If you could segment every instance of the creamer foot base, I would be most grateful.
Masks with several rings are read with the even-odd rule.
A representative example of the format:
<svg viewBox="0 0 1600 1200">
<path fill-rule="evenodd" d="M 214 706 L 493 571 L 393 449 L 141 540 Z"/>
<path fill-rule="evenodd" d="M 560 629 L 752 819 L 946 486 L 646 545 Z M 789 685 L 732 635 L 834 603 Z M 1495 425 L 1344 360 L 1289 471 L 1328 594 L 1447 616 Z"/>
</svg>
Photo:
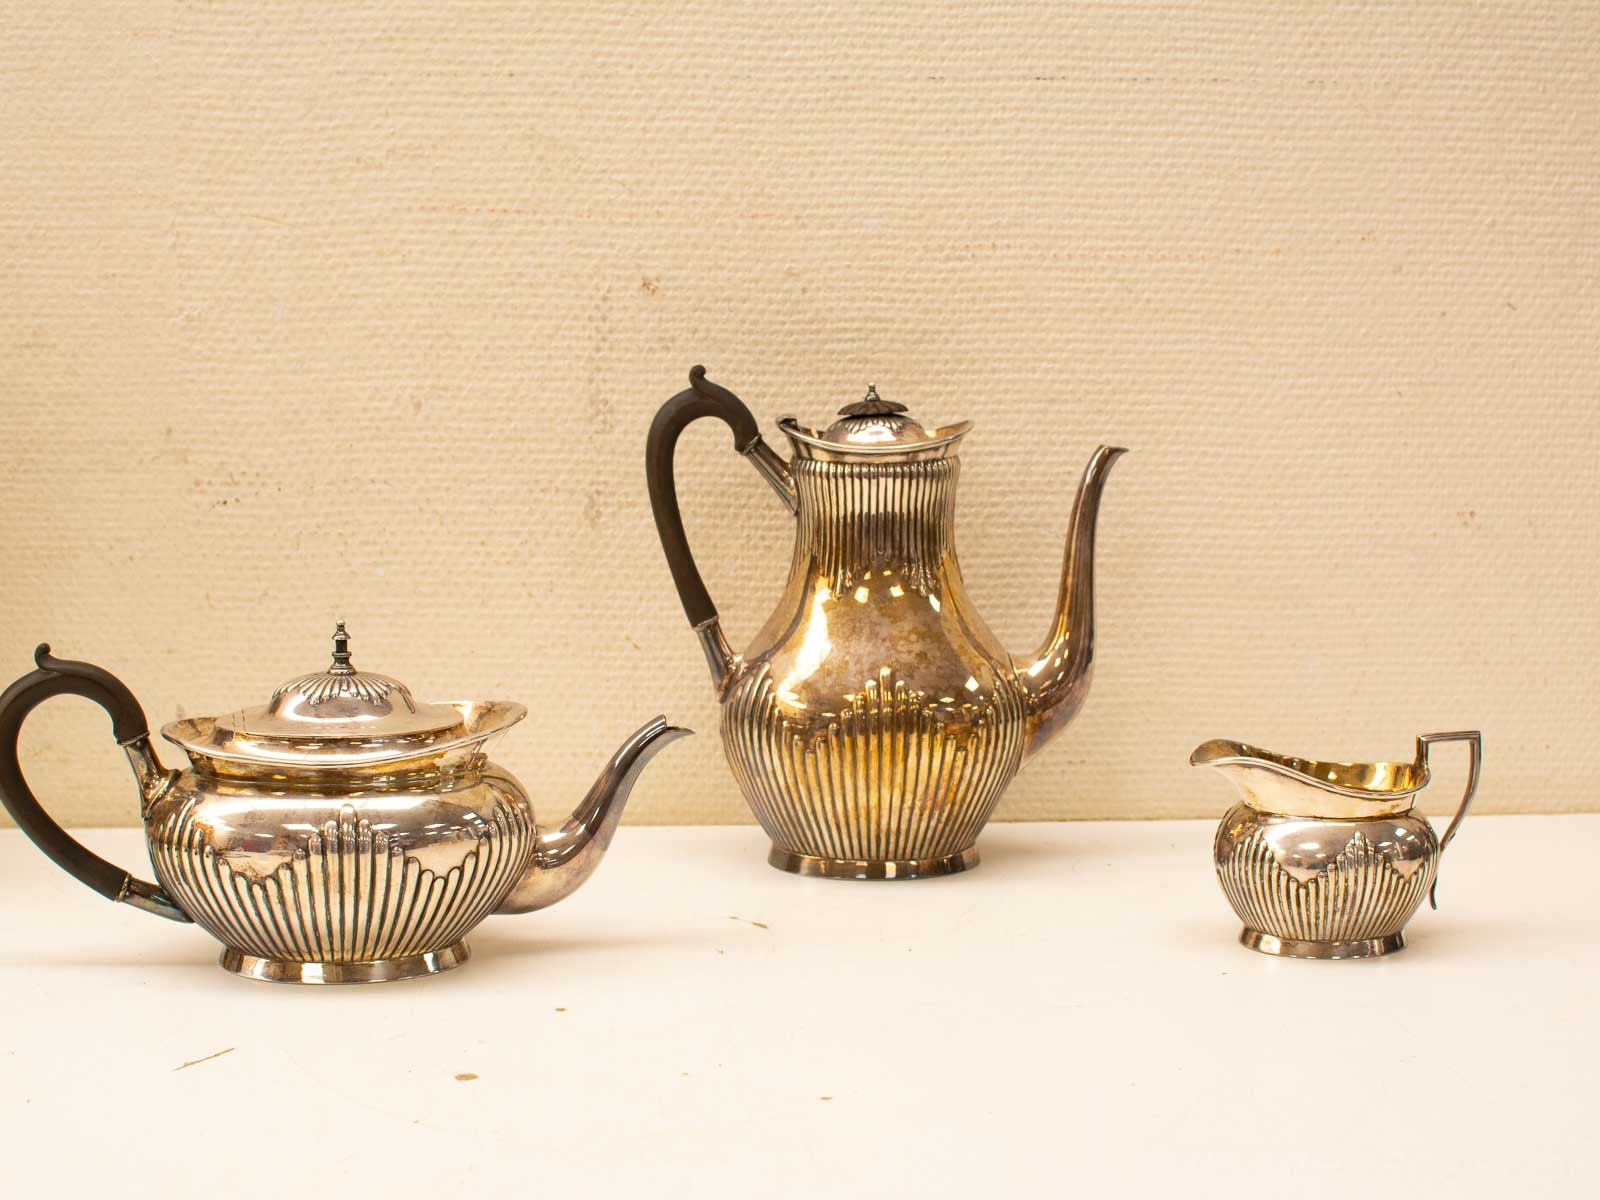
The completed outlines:
<svg viewBox="0 0 1600 1200">
<path fill-rule="evenodd" d="M 774 846 L 769 855 L 769 864 L 783 871 L 805 876 L 838 879 L 869 880 L 894 880 L 924 878 L 953 874 L 972 869 L 979 864 L 979 855 L 975 845 L 955 854 L 934 858 L 880 861 L 827 858 L 794 853 Z"/>
<path fill-rule="evenodd" d="M 1260 952 L 1277 956 L 1312 959 L 1355 959 L 1376 957 L 1396 952 L 1404 948 L 1406 944 L 1403 932 L 1375 939 L 1328 942 L 1304 941 L 1278 938 L 1246 927 L 1242 930 L 1239 941 L 1245 946 Z"/>
<path fill-rule="evenodd" d="M 226 970 L 243 977 L 272 982 L 314 985 L 375 983 L 413 978 L 441 973 L 465 963 L 471 953 L 463 940 L 438 951 L 369 962 L 339 963 L 307 963 L 265 959 L 227 948 L 220 957 L 220 964 Z"/>
</svg>

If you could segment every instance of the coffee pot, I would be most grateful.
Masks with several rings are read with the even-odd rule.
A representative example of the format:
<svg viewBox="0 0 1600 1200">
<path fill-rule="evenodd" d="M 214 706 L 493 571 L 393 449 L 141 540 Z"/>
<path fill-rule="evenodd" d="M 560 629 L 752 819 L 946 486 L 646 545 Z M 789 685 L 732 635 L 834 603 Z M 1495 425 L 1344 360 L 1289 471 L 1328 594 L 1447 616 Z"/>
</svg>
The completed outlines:
<svg viewBox="0 0 1600 1200">
<path fill-rule="evenodd" d="M 1106 477 L 1123 448 L 1102 446 L 1094 453 L 1080 483 L 1069 524 L 1060 588 L 1050 632 L 1036 652 L 1012 657 L 994 637 L 966 594 L 953 540 L 959 447 L 970 421 L 931 430 L 872 389 L 821 431 L 787 416 L 778 422 L 794 453 L 788 462 L 766 444 L 748 407 L 695 366 L 688 387 L 661 407 L 648 434 L 647 477 L 658 533 L 687 617 L 701 643 L 721 705 L 721 741 L 737 783 L 772 843 L 771 865 L 800 874 L 852 879 L 907 879 L 959 872 L 977 864 L 976 839 L 1014 774 L 1080 709 L 1090 686 L 1093 658 L 1092 564 L 1097 514 Z M 733 653 L 689 549 L 678 505 L 672 457 L 683 428 L 710 415 L 732 428 L 735 448 L 767 481 L 797 521 L 793 557 L 783 596 L 743 654 Z"/>
<path fill-rule="evenodd" d="M 377 982 L 442 972 L 467 960 L 466 934 L 491 913 L 522 913 L 546 907 L 569 895 L 590 876 L 607 849 L 635 780 L 657 751 L 688 732 L 657 717 L 630 736 L 608 762 L 585 800 L 559 829 L 540 828 L 522 785 L 486 757 L 489 745 L 526 715 L 525 706 L 505 700 L 420 703 L 399 680 L 354 668 L 345 626 L 339 623 L 330 667 L 285 682 L 266 703 L 225 715 L 177 720 L 161 731 L 190 758 L 185 770 L 165 769 L 153 751 L 143 710 L 125 685 L 97 665 L 55 658 L 46 644 L 36 650 L 36 668 L 0 695 L 0 799 L 20 827 L 57 865 L 106 897 L 172 920 L 197 923 L 224 944 L 221 965 L 236 974 L 269 981 L 313 984 Z M 19 729 L 32 708 L 59 693 L 86 697 L 106 709 L 139 787 L 143 824 L 157 883 L 142 880 L 86 850 L 45 813 L 23 777 L 16 753 Z"/>
</svg>

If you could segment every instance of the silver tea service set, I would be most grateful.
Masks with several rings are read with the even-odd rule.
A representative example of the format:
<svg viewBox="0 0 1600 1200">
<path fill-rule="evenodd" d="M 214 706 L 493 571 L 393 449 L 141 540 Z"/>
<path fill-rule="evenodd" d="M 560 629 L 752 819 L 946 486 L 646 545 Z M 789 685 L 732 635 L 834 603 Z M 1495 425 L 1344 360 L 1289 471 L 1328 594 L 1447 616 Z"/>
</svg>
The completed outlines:
<svg viewBox="0 0 1600 1200">
<path fill-rule="evenodd" d="M 1010 781 L 1083 706 L 1093 674 L 1093 558 L 1100 497 L 1122 447 L 1097 448 L 1076 487 L 1051 627 L 1036 650 L 1013 656 L 994 637 L 966 592 L 953 538 L 960 446 L 972 423 L 930 427 L 872 388 L 822 429 L 780 419 L 790 458 L 769 447 L 746 404 L 694 367 L 688 387 L 661 406 L 647 434 L 646 482 L 663 551 L 719 700 L 721 741 L 732 775 L 771 843 L 769 862 L 785 872 L 836 879 L 905 880 L 959 873 L 978 865 L 977 839 Z M 104 668 L 36 650 L 36 667 L 0 694 L 0 800 L 21 829 L 54 863 L 105 897 L 205 930 L 223 944 L 222 967 L 246 978 L 308 984 L 378 982 L 439 973 L 467 961 L 467 934 L 491 914 L 534 912 L 571 895 L 599 865 L 638 777 L 657 752 L 689 732 L 656 716 L 613 753 L 587 796 L 559 826 L 540 826 L 524 787 L 487 754 L 527 712 L 511 700 L 419 701 L 400 680 L 355 667 L 349 632 L 339 624 L 328 667 L 285 681 L 263 702 L 227 714 L 171 721 L 160 733 L 188 757 L 182 770 L 162 765 L 135 695 Z M 1217 877 L 1252 949 L 1286 957 L 1340 959 L 1380 956 L 1403 948 L 1405 924 L 1436 887 L 1439 859 L 1459 828 L 1477 788 L 1482 742 L 1477 731 L 1422 735 L 1412 763 L 1334 763 L 1287 757 L 1229 740 L 1204 742 L 1189 761 L 1226 773 L 1242 798 L 1224 817 L 1213 844 Z M 741 653 L 732 648 L 689 549 L 677 501 L 673 456 L 682 430 L 703 416 L 719 419 L 795 520 L 792 564 L 775 609 Z M 62 693 L 88 698 L 105 709 L 133 772 L 155 882 L 141 879 L 90 852 L 50 818 L 27 785 L 18 760 L 18 731 L 35 706 Z M 1442 838 L 1412 808 L 1428 779 L 1431 747 L 1465 740 L 1472 756 L 1464 798 Z"/>
</svg>

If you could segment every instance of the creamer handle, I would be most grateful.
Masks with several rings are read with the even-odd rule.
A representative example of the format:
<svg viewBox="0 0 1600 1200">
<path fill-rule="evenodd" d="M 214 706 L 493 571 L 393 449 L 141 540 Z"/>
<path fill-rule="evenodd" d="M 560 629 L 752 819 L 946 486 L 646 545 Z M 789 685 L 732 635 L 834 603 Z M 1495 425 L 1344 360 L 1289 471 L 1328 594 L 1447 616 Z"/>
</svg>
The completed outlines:
<svg viewBox="0 0 1600 1200">
<path fill-rule="evenodd" d="M 1440 841 L 1440 857 L 1455 836 L 1469 809 L 1478 786 L 1481 763 L 1481 733 L 1477 731 L 1455 731 L 1422 735 L 1418 740 L 1419 756 L 1423 764 L 1427 765 L 1431 744 L 1447 741 L 1464 741 L 1469 743 L 1470 753 L 1469 774 L 1464 793 L 1456 811 Z M 1430 892 L 1430 904 L 1436 911 L 1437 868 L 1435 880 Z"/>
<path fill-rule="evenodd" d="M 36 670 L 18 679 L 0 697 L 0 801 L 21 829 L 57 866 L 105 897 L 172 920 L 186 922 L 191 919 L 158 885 L 144 881 L 87 850 L 45 812 L 23 777 L 18 757 L 18 738 L 23 721 L 35 707 L 53 696 L 72 693 L 99 704 L 111 716 L 114 735 L 134 762 L 136 772 L 160 772 L 148 743 L 148 727 L 143 710 L 129 690 L 109 672 L 88 663 L 53 658 L 48 644 L 40 644 L 35 653 Z"/>
<path fill-rule="evenodd" d="M 733 668 L 734 657 L 721 630 L 717 610 L 710 597 L 690 551 L 679 508 L 674 475 L 674 452 L 681 432 L 696 420 L 710 415 L 723 421 L 733 432 L 735 449 L 752 463 L 793 513 L 798 507 L 789 465 L 762 440 L 755 418 L 736 395 L 706 379 L 703 365 L 690 370 L 690 387 L 672 397 L 659 410 L 648 433 L 646 453 L 647 484 L 658 534 L 689 623 L 699 637 L 716 685 L 721 688 Z"/>
</svg>

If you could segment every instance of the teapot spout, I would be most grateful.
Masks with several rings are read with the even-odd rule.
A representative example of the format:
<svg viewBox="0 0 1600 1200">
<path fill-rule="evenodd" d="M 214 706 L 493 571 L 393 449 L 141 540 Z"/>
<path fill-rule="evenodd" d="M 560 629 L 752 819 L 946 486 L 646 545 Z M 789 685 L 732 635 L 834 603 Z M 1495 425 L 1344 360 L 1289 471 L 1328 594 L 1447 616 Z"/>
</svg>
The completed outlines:
<svg viewBox="0 0 1600 1200">
<path fill-rule="evenodd" d="M 496 911 L 501 914 L 524 913 L 547 907 L 571 894 L 589 878 L 608 849 L 632 789 L 645 766 L 666 745 L 690 734 L 690 730 L 669 725 L 660 715 L 631 735 L 611 758 L 581 804 L 558 831 L 540 833 L 535 854 L 523 876 Z"/>
<path fill-rule="evenodd" d="M 1091 458 L 1079 484 L 1069 524 L 1059 592 L 1051 632 L 1037 651 L 1018 664 L 1018 673 L 1027 696 L 1028 719 L 1023 761 L 1031 757 L 1078 712 L 1087 694 L 1092 676 L 1093 648 L 1093 563 L 1097 518 L 1103 489 L 1113 463 L 1127 451 L 1124 447 L 1100 446 Z"/>
</svg>

